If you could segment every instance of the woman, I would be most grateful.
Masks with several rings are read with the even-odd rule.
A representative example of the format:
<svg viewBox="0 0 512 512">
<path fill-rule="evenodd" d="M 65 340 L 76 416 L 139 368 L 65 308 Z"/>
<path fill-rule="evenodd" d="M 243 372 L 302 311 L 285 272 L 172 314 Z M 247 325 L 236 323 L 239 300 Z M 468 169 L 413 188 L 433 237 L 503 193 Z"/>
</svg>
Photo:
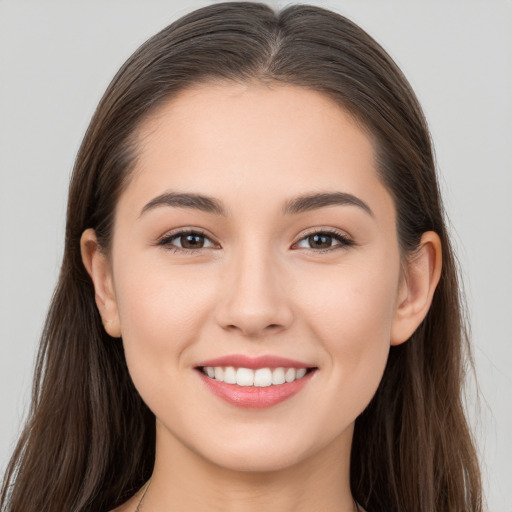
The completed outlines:
<svg viewBox="0 0 512 512">
<path fill-rule="evenodd" d="M 2 495 L 2 509 L 15 511 L 116 510 L 120 512 L 174 510 L 392 510 L 437 511 L 481 510 L 479 472 L 460 397 L 465 339 L 454 260 L 444 223 L 427 126 L 412 90 L 389 56 L 361 29 L 339 15 L 315 7 L 293 6 L 277 14 L 261 4 L 227 3 L 204 8 L 187 15 L 146 42 L 119 71 L 99 104 L 78 154 L 70 189 L 65 254 L 60 279 L 44 332 L 36 378 L 32 413 L 7 472 Z"/>
</svg>

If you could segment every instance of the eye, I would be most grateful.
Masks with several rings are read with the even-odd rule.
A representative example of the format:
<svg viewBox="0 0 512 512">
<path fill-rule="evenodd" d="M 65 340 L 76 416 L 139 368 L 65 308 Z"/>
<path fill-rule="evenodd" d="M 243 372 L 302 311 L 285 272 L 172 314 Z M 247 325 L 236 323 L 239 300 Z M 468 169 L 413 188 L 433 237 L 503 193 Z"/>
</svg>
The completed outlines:
<svg viewBox="0 0 512 512">
<path fill-rule="evenodd" d="M 311 233 L 301 239 L 294 247 L 304 248 L 321 252 L 338 249 L 349 246 L 354 245 L 354 242 L 345 235 L 336 231 L 324 230 Z"/>
<path fill-rule="evenodd" d="M 191 230 L 176 232 L 165 236 L 159 240 L 158 245 L 164 246 L 170 250 L 188 252 L 196 251 L 201 249 L 218 247 L 213 241 L 202 232 Z"/>
</svg>

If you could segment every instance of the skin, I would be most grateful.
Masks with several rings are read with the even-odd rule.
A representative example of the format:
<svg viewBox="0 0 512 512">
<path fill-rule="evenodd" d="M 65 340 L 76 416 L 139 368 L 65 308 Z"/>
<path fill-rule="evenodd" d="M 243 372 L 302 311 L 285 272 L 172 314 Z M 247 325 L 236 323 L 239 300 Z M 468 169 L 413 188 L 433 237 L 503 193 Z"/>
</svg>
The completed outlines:
<svg viewBox="0 0 512 512">
<path fill-rule="evenodd" d="M 149 511 L 353 511 L 354 507 L 349 485 L 349 461 L 354 422 L 372 398 L 382 377 L 390 346 L 405 342 L 425 317 L 441 272 L 441 246 L 436 233 L 426 232 L 415 255 L 400 255 L 393 199 L 377 177 L 372 141 L 342 108 L 320 93 L 288 85 L 210 84 L 193 87 L 171 100 L 140 128 L 140 151 L 136 169 L 117 206 L 111 251 L 108 255 L 98 247 L 93 229 L 82 234 L 83 261 L 94 283 L 98 307 L 110 335 L 122 337 L 130 374 L 140 394 L 156 416 L 157 437 L 155 469 L 142 509 Z M 254 356 L 271 354 L 295 359 L 319 367 L 307 385 L 295 396 L 273 407 L 256 410 L 238 408 L 219 399 L 206 388 L 194 366 L 203 360 L 236 353 Z M 368 205 L 372 214 L 355 205 L 332 205 L 297 214 L 282 213 L 287 200 L 304 194 L 334 191 L 352 194 Z M 140 213 L 150 201 L 168 191 L 203 194 L 223 202 L 227 216 L 184 207 L 159 206 Z M 205 247 L 185 253 L 169 250 L 184 239 L 168 237 L 183 227 L 206 232 Z M 328 250 L 321 252 L 308 235 L 333 229 L 351 241 L 351 245 L 327 238 Z M 116 511 L 134 512 L 141 497 L 140 492 Z M 158 245 L 167 236 L 167 246 Z"/>
</svg>

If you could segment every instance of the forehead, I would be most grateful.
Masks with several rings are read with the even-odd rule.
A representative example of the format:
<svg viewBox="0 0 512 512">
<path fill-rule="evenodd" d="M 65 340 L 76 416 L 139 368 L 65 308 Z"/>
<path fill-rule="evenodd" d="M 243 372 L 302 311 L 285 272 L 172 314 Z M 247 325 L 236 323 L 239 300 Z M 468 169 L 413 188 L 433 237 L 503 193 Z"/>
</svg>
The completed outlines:
<svg viewBox="0 0 512 512">
<path fill-rule="evenodd" d="M 374 147 L 370 138 L 347 112 L 326 95 L 307 89 L 291 85 L 251 83 L 247 84 L 217 83 L 198 85 L 181 92 L 157 110 L 139 129 L 139 154 L 130 189 L 140 197 L 149 200 L 168 189 L 186 192 L 199 192 L 233 202 L 243 195 L 246 200 L 262 201 L 281 200 L 285 197 L 312 191 L 342 190 L 360 197 L 371 195 L 372 191 L 384 192 L 376 171 Z"/>
<path fill-rule="evenodd" d="M 219 153 L 229 147 L 231 160 L 243 151 L 258 151 L 260 158 L 266 155 L 275 158 L 290 144 L 302 143 L 300 147 L 295 146 L 292 154 L 288 153 L 288 157 L 309 149 L 333 143 L 345 151 L 347 146 L 356 144 L 373 161 L 373 147 L 370 139 L 357 122 L 348 112 L 326 95 L 306 88 L 286 84 L 253 82 L 246 83 L 216 82 L 196 85 L 181 92 L 169 100 L 144 122 L 139 130 L 139 139 L 142 143 L 142 157 L 146 158 L 155 153 L 156 146 L 163 144 L 173 151 L 176 158 L 182 154 L 178 151 L 183 142 L 189 142 L 192 138 L 197 145 Z"/>
</svg>

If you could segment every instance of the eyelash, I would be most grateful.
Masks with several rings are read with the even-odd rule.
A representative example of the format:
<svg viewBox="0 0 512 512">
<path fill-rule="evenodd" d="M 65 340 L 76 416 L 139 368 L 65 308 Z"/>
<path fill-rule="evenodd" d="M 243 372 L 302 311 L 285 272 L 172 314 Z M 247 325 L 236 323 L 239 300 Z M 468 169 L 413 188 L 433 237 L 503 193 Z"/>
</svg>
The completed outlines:
<svg viewBox="0 0 512 512">
<path fill-rule="evenodd" d="M 331 229 L 321 229 L 319 230 L 315 230 L 305 234 L 300 240 L 294 244 L 294 246 L 302 241 L 307 239 L 315 235 L 322 235 L 330 237 L 339 243 L 328 248 L 318 249 L 307 248 L 305 249 L 316 253 L 320 253 L 331 252 L 335 250 L 338 250 L 355 245 L 354 241 L 341 232 Z"/>
<path fill-rule="evenodd" d="M 198 251 L 207 248 L 191 249 L 175 246 L 171 242 L 176 239 L 189 235 L 194 235 L 202 237 L 209 240 L 213 243 L 207 235 L 203 232 L 199 230 L 191 230 L 184 230 L 172 233 L 163 237 L 158 241 L 158 245 L 164 247 L 168 250 L 173 252 L 186 253 L 197 253 Z"/>
<path fill-rule="evenodd" d="M 320 230 L 312 231 L 306 234 L 294 244 L 294 246 L 303 241 L 315 235 L 322 235 L 330 237 L 339 243 L 328 248 L 320 249 L 307 248 L 305 249 L 315 253 L 323 253 L 341 249 L 355 245 L 353 241 L 344 234 L 338 231 L 330 229 L 322 229 Z M 188 235 L 194 235 L 202 237 L 208 240 L 213 244 L 215 244 L 210 238 L 210 237 L 200 230 L 194 230 L 184 230 L 172 233 L 163 237 L 158 241 L 157 245 L 165 247 L 168 250 L 172 252 L 189 254 L 192 253 L 196 253 L 201 250 L 211 248 L 209 247 L 203 247 L 195 249 L 183 248 L 172 244 L 172 241 Z"/>
</svg>

